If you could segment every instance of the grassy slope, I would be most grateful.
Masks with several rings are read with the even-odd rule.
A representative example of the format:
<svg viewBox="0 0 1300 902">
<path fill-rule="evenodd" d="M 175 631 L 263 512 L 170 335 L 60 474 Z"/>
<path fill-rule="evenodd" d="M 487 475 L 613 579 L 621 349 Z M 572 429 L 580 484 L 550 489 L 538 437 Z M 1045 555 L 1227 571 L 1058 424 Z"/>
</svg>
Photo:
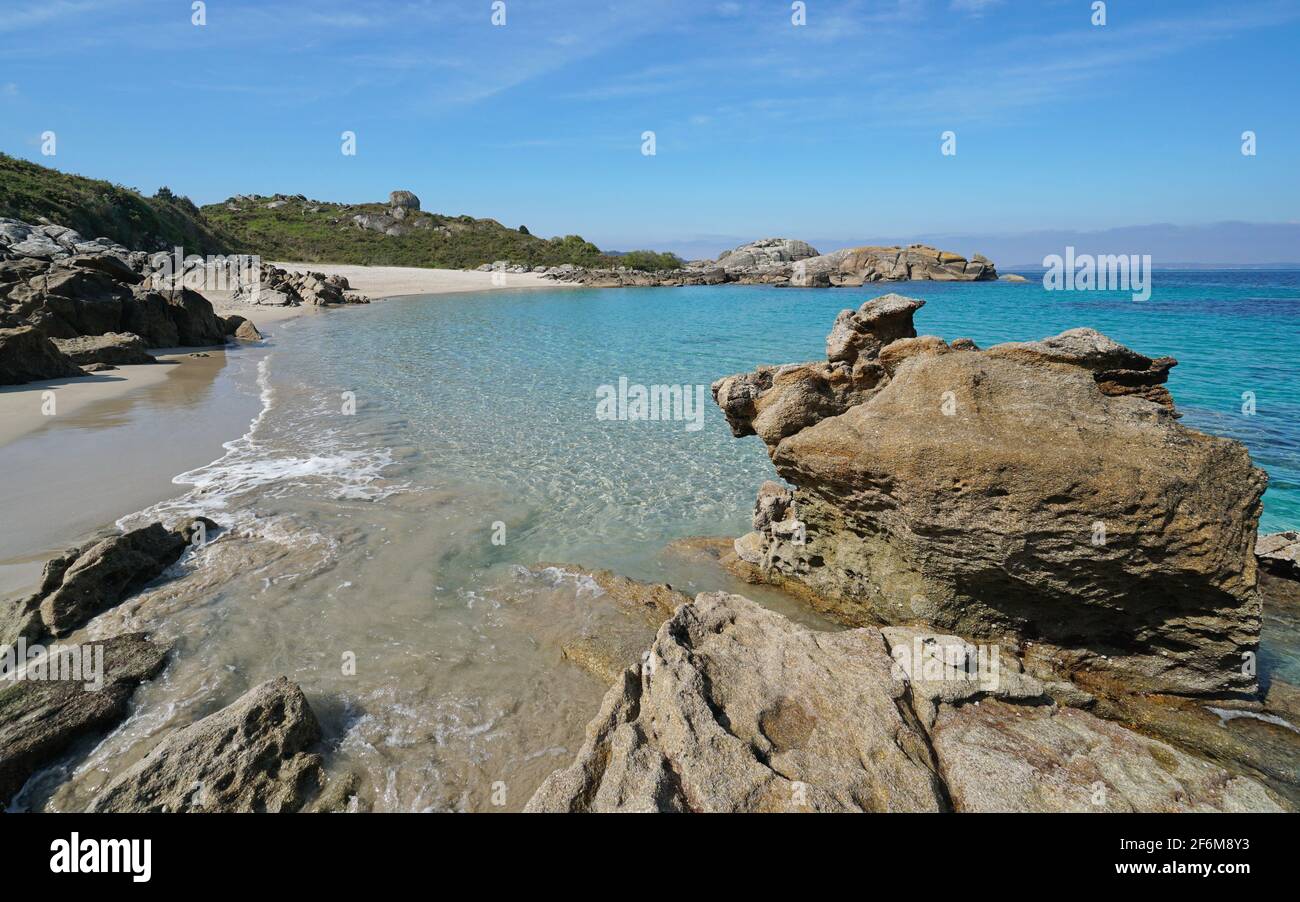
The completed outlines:
<svg viewBox="0 0 1300 902">
<path fill-rule="evenodd" d="M 505 227 L 494 220 L 416 212 L 404 221 L 410 232 L 395 236 L 359 228 L 351 219 L 358 213 L 387 214 L 390 208 L 382 204 L 342 205 L 278 195 L 285 205 L 267 210 L 271 198 L 235 198 L 199 209 L 188 199 L 162 189 L 151 198 L 125 187 L 62 172 L 0 153 L 0 216 L 35 223 L 45 221 L 73 228 L 87 238 L 107 237 L 131 249 L 158 250 L 181 246 L 186 254 L 259 253 L 264 259 L 287 259 L 295 261 L 454 268 L 470 268 L 500 260 L 535 265 L 627 266 L 646 270 L 674 268 L 681 262 L 671 255 L 644 251 L 612 256 L 576 235 L 546 239 Z"/>
<path fill-rule="evenodd" d="M 130 249 L 157 250 L 181 246 L 185 252 L 205 255 L 243 251 L 238 241 L 209 222 L 191 201 L 162 190 L 153 197 L 145 197 L 133 190 L 107 182 L 61 172 L 0 153 L 0 216 L 35 223 L 44 220 L 74 229 L 87 238 L 107 237 Z"/>
<path fill-rule="evenodd" d="M 668 269 L 678 261 L 666 255 L 635 256 L 630 260 L 605 254 L 598 247 L 576 235 L 545 239 L 505 226 L 492 219 L 442 215 L 423 211 L 410 213 L 401 223 L 407 234 L 390 235 L 356 226 L 352 217 L 359 214 L 386 215 L 390 209 L 384 204 L 343 205 L 282 196 L 274 197 L 235 198 L 202 208 L 208 219 L 269 258 L 299 261 L 448 268 L 470 268 L 500 260 L 532 266 L 570 263 L 583 266 L 650 265 Z M 271 209 L 266 206 L 273 201 L 285 201 L 284 205 Z"/>
</svg>

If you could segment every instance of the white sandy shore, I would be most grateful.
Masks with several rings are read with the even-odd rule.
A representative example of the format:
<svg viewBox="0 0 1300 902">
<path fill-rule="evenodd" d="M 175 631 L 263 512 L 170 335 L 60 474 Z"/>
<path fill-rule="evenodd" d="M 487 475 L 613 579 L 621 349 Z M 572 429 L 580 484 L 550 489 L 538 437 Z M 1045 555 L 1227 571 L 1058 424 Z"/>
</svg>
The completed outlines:
<svg viewBox="0 0 1300 902">
<path fill-rule="evenodd" d="M 59 415 L 78 413 L 96 402 L 114 402 L 129 394 L 157 385 L 176 373 L 175 366 L 127 366 L 80 379 L 64 379 L 0 388 L 0 448 L 50 423 L 43 406 L 46 391 L 53 391 Z M 355 290 L 375 300 L 397 296 L 449 294 L 462 292 L 565 287 L 534 274 L 499 274 L 470 272 L 456 270 L 282 262 L 273 264 L 291 271 L 311 271 L 344 275 Z M 240 314 L 253 322 L 265 334 L 273 334 L 277 323 L 302 315 L 328 315 L 329 311 L 321 308 L 257 306 L 231 302 L 227 291 L 202 291 L 219 315 Z M 183 364 L 190 359 L 187 352 L 161 356 L 161 360 Z"/>
</svg>

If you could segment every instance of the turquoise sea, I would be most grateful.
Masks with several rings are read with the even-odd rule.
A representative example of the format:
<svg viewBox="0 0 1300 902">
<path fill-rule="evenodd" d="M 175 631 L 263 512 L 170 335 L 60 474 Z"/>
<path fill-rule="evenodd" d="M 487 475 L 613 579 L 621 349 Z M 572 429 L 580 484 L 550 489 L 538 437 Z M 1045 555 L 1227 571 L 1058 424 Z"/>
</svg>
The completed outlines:
<svg viewBox="0 0 1300 902">
<path fill-rule="evenodd" d="M 809 290 L 730 286 L 666 289 L 513 291 L 391 300 L 277 323 L 267 344 L 229 352 L 223 379 L 237 386 L 255 420 L 219 459 L 177 477 L 177 496 L 123 522 L 202 513 L 217 519 L 226 531 L 186 561 L 178 578 L 102 617 L 99 629 L 146 628 L 177 644 L 165 678 L 140 688 L 137 716 L 102 744 L 66 783 L 32 791 L 26 805 L 75 810 L 164 730 L 232 700 L 256 682 L 284 673 L 303 686 L 324 724 L 330 771 L 359 773 L 363 804 L 381 810 L 494 810 L 492 786 L 509 784 L 508 808 L 519 808 L 549 771 L 570 761 L 605 687 L 560 658 L 565 636 L 626 628 L 590 583 L 521 569 L 540 561 L 564 561 L 672 584 L 688 592 L 727 587 L 780 607 L 776 592 L 724 583 L 716 571 L 664 550 L 676 538 L 746 532 L 756 488 L 775 474 L 758 438 L 734 439 L 710 398 L 698 431 L 683 421 L 631 422 L 597 418 L 601 387 L 620 383 L 696 386 L 752 367 L 824 358 L 824 340 L 838 311 L 893 289 L 927 300 L 915 319 L 919 333 L 991 343 L 1042 338 L 1075 326 L 1091 326 L 1143 353 L 1179 359 L 1169 385 L 1188 425 L 1241 440 L 1270 476 L 1262 529 L 1300 528 L 1300 360 L 1292 348 L 1300 311 L 1300 272 L 1156 272 L 1152 298 L 1135 303 L 1128 294 L 1048 293 L 1039 284 L 910 283 L 872 289 Z M 1261 672 L 1300 684 L 1300 638 L 1285 625 L 1266 620 Z M 1254 393 L 1254 414 L 1242 413 L 1246 392 Z"/>
</svg>

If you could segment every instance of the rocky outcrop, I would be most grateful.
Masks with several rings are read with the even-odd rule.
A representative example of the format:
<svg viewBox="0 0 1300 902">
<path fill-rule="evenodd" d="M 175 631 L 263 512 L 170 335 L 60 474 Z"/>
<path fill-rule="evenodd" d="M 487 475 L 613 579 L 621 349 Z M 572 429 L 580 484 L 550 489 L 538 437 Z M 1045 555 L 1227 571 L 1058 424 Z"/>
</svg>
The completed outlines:
<svg viewBox="0 0 1300 902">
<path fill-rule="evenodd" d="M 1089 701 L 1074 688 L 1046 684 L 1021 671 L 1015 655 L 916 630 L 863 628 L 832 633 L 807 630 L 741 596 L 706 592 L 680 608 L 660 628 L 641 665 L 618 674 L 573 763 L 547 777 L 525 809 L 536 812 L 684 811 L 697 812 L 814 811 L 1281 811 L 1287 804 L 1258 781 L 1071 706 Z"/>
<path fill-rule="evenodd" d="M 39 610 L 43 630 L 54 636 L 65 635 L 103 611 L 114 606 L 156 578 L 177 561 L 194 540 L 196 530 L 216 530 L 216 524 L 202 518 L 176 529 L 169 529 L 158 523 L 122 533 L 114 533 L 84 546 L 72 548 L 47 563 L 40 586 L 34 595 L 17 603 L 18 615 L 11 618 L 24 630 L 34 629 L 27 618 L 31 611 Z"/>
<path fill-rule="evenodd" d="M 239 341 L 260 341 L 263 337 L 261 333 L 252 322 L 239 315 L 232 315 L 224 317 L 226 335 Z"/>
<path fill-rule="evenodd" d="M 34 381 L 83 376 L 82 370 L 53 344 L 50 339 L 34 326 L 27 325 L 14 328 L 0 328 L 0 385 L 14 385 Z"/>
<path fill-rule="evenodd" d="M 807 243 L 799 240 L 779 238 L 768 238 L 745 244 L 722 254 L 712 263 L 728 273 L 747 275 L 771 270 L 781 266 L 819 256 L 818 251 Z"/>
<path fill-rule="evenodd" d="M 926 738 L 904 701 L 906 686 L 890 677 L 892 663 L 879 632 L 811 633 L 737 595 L 702 594 L 661 626 L 643 667 L 625 671 L 607 694 L 574 764 L 548 777 L 527 806 L 528 811 L 936 811 L 946 808 L 945 794 Z"/>
<path fill-rule="evenodd" d="M 67 339 L 53 339 L 55 346 L 77 366 L 84 367 L 98 364 L 109 366 L 153 364 L 155 360 L 147 351 L 143 339 L 134 333 L 111 333 Z"/>
<path fill-rule="evenodd" d="M 1256 545 L 1256 553 L 1261 566 L 1274 576 L 1300 581 L 1300 531 L 1287 531 L 1279 533 L 1259 536 Z"/>
<path fill-rule="evenodd" d="M 144 634 L 129 634 L 77 646 L 75 653 L 82 662 L 92 662 L 102 655 L 103 686 L 87 688 L 86 663 L 73 668 L 70 649 L 56 656 L 42 679 L 28 672 L 21 679 L 0 681 L 0 805 L 6 805 L 34 772 L 50 764 L 80 738 L 105 731 L 123 719 L 136 686 L 157 674 L 165 664 L 168 649 L 148 641 Z"/>
<path fill-rule="evenodd" d="M 413 211 L 419 211 L 421 207 L 420 199 L 413 193 L 405 190 L 397 190 L 390 193 L 389 200 L 389 207 L 395 209 L 401 209 Z"/>
<path fill-rule="evenodd" d="M 300 688 L 282 676 L 255 687 L 229 706 L 167 736 L 147 756 L 110 781 L 88 808 L 93 812 L 292 812 L 300 810 L 325 783 L 320 755 L 306 751 L 321 738 L 320 726 Z"/>
<path fill-rule="evenodd" d="M 1287 809 L 1258 781 L 1231 773 L 1170 746 L 1083 711 L 1043 706 L 1028 707 L 991 700 L 975 705 L 943 708 L 932 730 L 933 745 L 955 808 L 965 812 L 1275 812 Z"/>
<path fill-rule="evenodd" d="M 971 258 L 919 244 L 902 247 L 865 246 L 821 254 L 805 242 L 790 239 L 770 238 L 746 244 L 725 253 L 716 260 L 694 261 L 679 269 L 649 273 L 622 268 L 594 269 L 572 266 L 545 268 L 543 274 L 545 278 L 592 287 L 676 286 L 726 283 L 763 284 L 784 287 L 855 287 L 874 282 L 921 280 L 946 281 L 991 281 L 999 279 L 994 264 L 978 253 Z M 504 260 L 481 268 L 514 271 Z"/>
<path fill-rule="evenodd" d="M 101 367 L 146 362 L 133 341 L 112 338 L 90 341 L 101 336 L 136 335 L 145 348 L 211 346 L 225 344 L 224 325 L 203 295 L 156 274 L 149 254 L 129 251 L 103 239 L 88 243 L 71 231 L 52 226 L 31 227 L 8 219 L 0 222 L 0 330 L 33 328 L 45 338 L 73 342 L 68 348 L 88 365 Z M 0 372 L 13 383 L 55 376 L 34 374 L 58 368 L 24 366 L 22 360 L 33 352 L 29 345 L 0 346 Z M 30 236 L 38 234 L 61 249 L 57 253 L 47 247 L 32 248 Z M 82 375 L 65 369 L 60 375 Z"/>
<path fill-rule="evenodd" d="M 256 286 L 241 286 L 232 297 L 234 301 L 265 306 L 326 306 L 348 304 L 369 304 L 369 299 L 353 291 L 345 277 L 340 275 L 327 275 L 317 272 L 293 272 L 268 264 L 262 264 L 260 280 Z"/>
<path fill-rule="evenodd" d="M 765 442 L 778 474 L 794 487 L 785 498 L 759 502 L 785 517 L 757 516 L 755 534 L 737 543 L 737 551 L 764 580 L 798 589 L 825 612 L 848 624 L 916 623 L 973 638 L 1024 637 L 1051 651 L 1060 671 L 1103 670 L 1125 680 L 1132 690 L 1214 695 L 1254 693 L 1261 608 L 1252 547 L 1266 478 L 1239 443 L 1194 432 L 1178 423 L 1163 383 L 1174 360 L 1140 355 L 1090 330 L 1073 330 L 1043 341 L 995 346 L 985 351 L 914 333 L 911 317 L 923 302 L 890 295 L 841 314 L 827 340 L 828 361 L 761 369 L 715 382 L 714 394 L 736 436 L 756 434 Z"/>
</svg>

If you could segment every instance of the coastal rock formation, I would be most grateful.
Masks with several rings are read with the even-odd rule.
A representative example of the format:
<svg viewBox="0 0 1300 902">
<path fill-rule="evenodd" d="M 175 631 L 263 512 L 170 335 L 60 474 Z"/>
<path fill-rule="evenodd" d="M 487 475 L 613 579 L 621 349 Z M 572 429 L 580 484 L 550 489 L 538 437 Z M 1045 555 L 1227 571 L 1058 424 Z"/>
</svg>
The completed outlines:
<svg viewBox="0 0 1300 902">
<path fill-rule="evenodd" d="M 38 592 L 19 605 L 24 612 L 39 608 L 43 628 L 54 636 L 65 635 L 104 610 L 114 606 L 158 576 L 177 561 L 194 540 L 197 530 L 216 530 L 216 524 L 203 517 L 178 529 L 170 530 L 158 523 L 122 533 L 115 533 L 85 546 L 72 548 L 47 563 Z"/>
<path fill-rule="evenodd" d="M 561 639 L 561 652 L 564 659 L 588 671 L 603 682 L 611 682 L 629 666 L 637 663 L 659 626 L 682 605 L 690 602 L 691 598 L 667 585 L 639 582 L 606 570 L 591 571 L 574 565 L 540 563 L 527 570 L 529 577 L 554 584 L 566 581 L 587 587 L 592 601 L 627 615 L 619 629 L 589 628 Z"/>
<path fill-rule="evenodd" d="M 240 341 L 258 341 L 263 338 L 262 334 L 252 322 L 239 315 L 224 316 L 224 323 L 227 336 Z"/>
<path fill-rule="evenodd" d="M 134 333 L 111 333 L 67 339 L 53 339 L 55 346 L 77 366 L 84 367 L 97 364 L 110 366 L 152 364 L 155 360 L 147 351 L 143 339 Z"/>
<path fill-rule="evenodd" d="M 300 688 L 282 676 L 255 687 L 229 706 L 167 736 L 148 755 L 112 780 L 88 807 L 91 812 L 297 812 L 325 783 L 320 755 L 305 751 L 321 738 L 320 726 Z"/>
<path fill-rule="evenodd" d="M 808 243 L 792 239 L 770 238 L 746 244 L 725 253 L 716 260 L 693 261 L 682 268 L 650 273 L 623 268 L 591 269 L 569 265 L 545 269 L 545 278 L 593 287 L 675 286 L 724 283 L 763 284 L 786 287 L 854 287 L 873 282 L 918 280 L 949 281 L 993 281 L 999 279 L 993 262 L 978 254 L 970 258 L 917 243 L 906 247 L 862 246 L 819 255 Z M 480 270 L 495 268 L 514 271 L 504 260 Z"/>
<path fill-rule="evenodd" d="M 767 238 L 742 245 L 719 256 L 712 264 L 728 273 L 738 273 L 747 275 L 772 269 L 778 266 L 819 256 L 818 251 L 810 245 L 800 240 L 779 238 Z"/>
<path fill-rule="evenodd" d="M 56 655 L 44 679 L 27 677 L 0 684 L 0 805 L 6 805 L 32 774 L 52 762 L 78 739 L 111 728 L 125 716 L 130 697 L 139 683 L 156 675 L 164 666 L 168 649 L 150 642 L 144 635 L 136 633 L 81 645 Z M 87 688 L 86 667 L 102 653 L 103 686 Z M 75 653 L 82 663 L 74 668 L 71 656 Z"/>
<path fill-rule="evenodd" d="M 14 385 L 34 381 L 83 376 L 82 370 L 57 348 L 46 335 L 33 326 L 27 325 L 13 328 L 0 328 L 0 385 Z"/>
<path fill-rule="evenodd" d="M 1218 694 L 1253 693 L 1261 611 L 1253 549 L 1265 477 L 1237 442 L 1208 436 L 1179 425 L 1163 383 L 1174 360 L 1140 355 L 1091 330 L 1073 330 L 1043 341 L 999 345 L 983 351 L 915 335 L 911 317 L 924 302 L 888 295 L 841 314 L 827 340 L 828 361 L 762 369 L 715 382 L 712 391 L 736 436 L 756 434 L 765 442 L 778 474 L 794 487 L 786 497 L 768 488 L 755 533 L 737 544 L 737 552 L 764 580 L 796 589 L 822 610 L 848 624 L 917 623 L 973 638 L 1023 636 L 1051 649 L 1062 673 L 1080 669 L 1112 672 L 1136 691 Z"/>
<path fill-rule="evenodd" d="M 816 811 L 1281 811 L 1287 805 L 1260 782 L 1073 707 L 1089 700 L 1071 688 L 1047 685 L 1019 670 L 1014 656 L 996 648 L 977 650 L 957 637 L 896 628 L 814 633 L 738 595 L 703 592 L 662 624 L 641 666 L 618 673 L 573 763 L 546 778 L 525 809 L 534 812 L 688 811 L 693 812 Z M 993 653 L 1005 667 L 989 667 Z"/>
<path fill-rule="evenodd" d="M 1279 533 L 1259 536 L 1256 545 L 1256 553 L 1261 566 L 1274 576 L 1300 581 L 1300 531 L 1287 531 Z"/>
<path fill-rule="evenodd" d="M 324 306 L 348 304 L 369 304 L 369 299 L 353 291 L 347 279 L 340 275 L 327 275 L 317 272 L 291 272 L 264 262 L 261 266 L 259 283 L 255 286 L 241 286 L 232 297 L 234 301 L 263 306 Z"/>
<path fill-rule="evenodd" d="M 933 744 L 955 809 L 963 811 L 992 812 L 1273 812 L 1286 810 L 1262 784 L 1247 777 L 1234 775 L 1168 745 L 1079 710 L 1042 706 L 1028 707 L 990 700 L 978 704 L 943 708 L 932 730 Z"/>
<path fill-rule="evenodd" d="M 138 336 L 143 348 L 122 340 L 76 343 L 68 347 L 89 365 L 106 366 L 146 362 L 140 353 L 146 348 L 210 346 L 225 344 L 225 326 L 202 295 L 171 280 L 160 279 L 146 253 L 129 251 L 104 239 L 88 242 L 69 230 L 53 226 L 34 227 L 11 220 L 0 221 L 0 330 L 32 328 L 48 339 L 68 341 L 129 333 Z M 38 375 L 60 369 L 56 366 L 34 367 L 21 362 L 33 353 L 32 345 L 6 343 L 0 350 L 0 370 L 8 384 L 82 373 L 66 369 L 53 375 Z M 45 246 L 33 247 L 34 235 L 59 247 L 58 253 Z"/>
<path fill-rule="evenodd" d="M 738 595 L 702 594 L 661 626 L 643 668 L 625 670 L 606 696 L 574 764 L 548 777 L 527 806 L 528 811 L 938 811 L 946 807 L 942 784 L 926 740 L 905 702 L 905 684 L 890 677 L 892 662 L 878 632 L 812 633 Z"/>
</svg>

